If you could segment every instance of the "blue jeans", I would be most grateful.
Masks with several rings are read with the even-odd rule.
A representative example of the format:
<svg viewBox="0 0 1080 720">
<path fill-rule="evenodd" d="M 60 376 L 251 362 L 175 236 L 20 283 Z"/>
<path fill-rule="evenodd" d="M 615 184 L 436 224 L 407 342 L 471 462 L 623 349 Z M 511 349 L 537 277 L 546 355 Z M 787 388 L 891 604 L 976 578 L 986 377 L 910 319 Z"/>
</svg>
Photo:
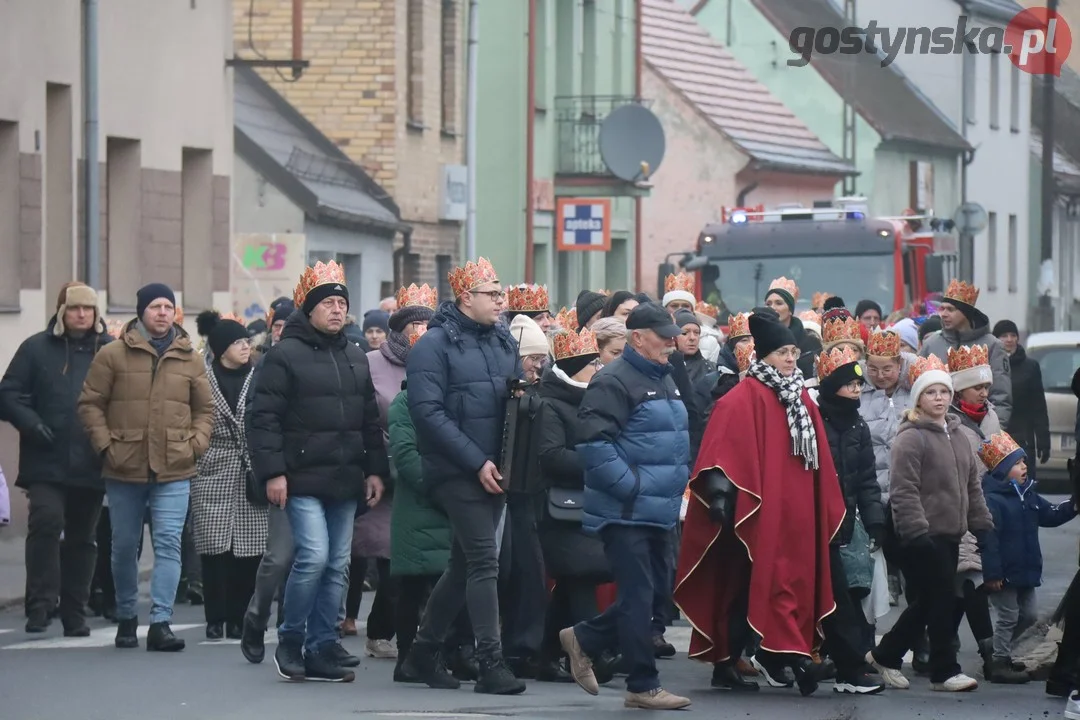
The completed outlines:
<svg viewBox="0 0 1080 720">
<path fill-rule="evenodd" d="M 147 506 L 151 515 L 151 534 L 154 558 L 150 587 L 151 602 L 150 623 L 170 622 L 181 573 L 181 538 L 189 504 L 190 480 L 161 483 L 133 483 L 105 480 L 112 530 L 112 567 L 114 578 L 118 619 L 135 618 L 138 595 L 138 554 Z"/>
<path fill-rule="evenodd" d="M 315 652 L 338 640 L 337 619 L 345 591 L 347 569 L 351 553 L 352 533 L 357 501 L 326 502 L 312 497 L 289 497 L 285 509 L 294 538 L 295 558 L 286 586 L 284 601 L 284 621 L 278 632 L 280 642 L 291 641 L 304 644 L 307 652 Z"/>
</svg>

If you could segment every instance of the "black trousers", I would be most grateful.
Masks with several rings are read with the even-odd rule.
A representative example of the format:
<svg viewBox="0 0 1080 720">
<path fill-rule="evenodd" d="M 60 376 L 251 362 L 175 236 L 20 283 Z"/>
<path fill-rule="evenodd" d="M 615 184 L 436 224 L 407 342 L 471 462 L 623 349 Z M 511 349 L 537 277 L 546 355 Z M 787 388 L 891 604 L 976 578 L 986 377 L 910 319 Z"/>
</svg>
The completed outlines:
<svg viewBox="0 0 1080 720">
<path fill-rule="evenodd" d="M 957 632 L 963 617 L 967 617 L 969 627 L 976 642 L 993 639 L 993 624 L 991 618 L 989 603 L 989 597 L 984 589 L 975 587 L 974 582 L 969 580 L 963 584 L 963 597 L 956 599 L 956 608 L 954 614 L 954 626 Z"/>
<path fill-rule="evenodd" d="M 253 593 L 261 556 L 247 557 L 236 557 L 230 552 L 221 554 L 200 556 L 202 573 L 205 618 L 207 623 L 232 623 L 238 625 L 242 623 L 248 602 Z"/>
<path fill-rule="evenodd" d="M 26 589 L 25 610 L 28 616 L 33 612 L 51 613 L 59 601 L 60 615 L 65 627 L 77 627 L 83 624 L 96 562 L 97 551 L 95 537 L 103 496 L 103 492 L 48 483 L 33 483 L 28 489 L 29 508 L 28 531 L 25 547 Z M 65 540 L 59 540 L 62 532 Z"/>
<path fill-rule="evenodd" d="M 366 622 L 366 638 L 373 640 L 389 640 L 394 637 L 395 627 L 395 605 L 397 601 L 397 578 L 390 576 L 390 559 L 378 558 L 374 562 L 378 576 L 378 582 L 373 603 Z M 369 560 L 365 558 L 352 557 L 350 564 L 348 589 L 346 599 L 346 617 L 356 620 L 358 616 L 364 590 L 364 582 L 367 575 Z"/>
<path fill-rule="evenodd" d="M 437 575 L 406 575 L 393 576 L 398 588 L 398 598 L 394 606 L 394 630 L 398 652 L 399 662 L 405 658 L 415 639 L 423 612 L 431 593 L 441 576 Z M 462 646 L 472 648 L 475 644 L 467 611 L 462 608 L 443 646 L 448 654 Z"/>
<path fill-rule="evenodd" d="M 501 561 L 508 564 L 506 579 L 499 596 L 503 652 L 508 657 L 535 658 L 540 652 L 544 634 L 544 619 L 547 602 L 544 560 L 537 527 L 537 505 L 545 496 L 510 492 L 507 496 L 507 517 Z"/>
<path fill-rule="evenodd" d="M 916 647 L 925 630 L 929 636 L 931 681 L 935 683 L 943 682 L 960 672 L 953 641 L 955 637 L 955 583 L 960 543 L 943 537 L 933 537 L 927 546 L 905 547 L 899 552 L 901 568 L 907 581 L 913 585 L 915 601 L 907 607 L 874 651 L 874 657 L 883 666 L 896 669 L 900 668 L 907 651 Z"/>
<path fill-rule="evenodd" d="M 595 617 L 598 613 L 596 598 L 597 584 L 591 580 L 580 578 L 563 578 L 557 579 L 549 600 L 545 620 L 541 657 L 543 661 L 555 660 L 562 656 L 563 652 L 559 638 L 559 631 Z"/>
<path fill-rule="evenodd" d="M 830 560 L 831 582 L 836 608 L 834 612 L 825 618 L 822 624 L 825 635 L 823 650 L 836 664 L 838 673 L 849 674 L 857 672 L 865 661 L 865 655 L 871 648 L 866 630 L 868 624 L 864 614 L 851 595 L 838 546 L 830 545 Z"/>
</svg>

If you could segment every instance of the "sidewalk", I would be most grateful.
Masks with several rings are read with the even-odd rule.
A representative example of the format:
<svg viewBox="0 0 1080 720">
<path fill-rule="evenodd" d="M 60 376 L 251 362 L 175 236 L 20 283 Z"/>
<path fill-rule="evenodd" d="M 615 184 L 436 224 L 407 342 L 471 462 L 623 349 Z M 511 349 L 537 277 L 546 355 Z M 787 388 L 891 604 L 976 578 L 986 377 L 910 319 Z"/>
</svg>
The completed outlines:
<svg viewBox="0 0 1080 720">
<path fill-rule="evenodd" d="M 25 591 L 25 536 L 0 534 L 0 610 L 19 605 L 23 602 Z M 153 558 L 148 529 L 144 537 L 144 550 L 140 563 L 140 581 L 145 579 L 153 565 Z"/>
</svg>

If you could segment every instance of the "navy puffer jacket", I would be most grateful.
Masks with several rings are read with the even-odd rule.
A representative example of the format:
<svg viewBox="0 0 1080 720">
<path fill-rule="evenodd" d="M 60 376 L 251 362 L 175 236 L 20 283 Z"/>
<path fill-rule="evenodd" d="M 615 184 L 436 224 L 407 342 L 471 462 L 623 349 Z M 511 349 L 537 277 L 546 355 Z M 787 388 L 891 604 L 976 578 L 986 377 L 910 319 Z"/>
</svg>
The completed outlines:
<svg viewBox="0 0 1080 720">
<path fill-rule="evenodd" d="M 429 329 L 409 352 L 406 367 L 409 409 L 416 431 L 425 483 L 435 483 L 454 478 L 467 478 L 478 482 L 477 473 L 488 459 L 498 464 L 510 381 L 521 374 L 521 366 L 516 343 L 504 324 L 483 326 L 465 316 L 452 301 L 445 301 L 428 324 Z"/>
<path fill-rule="evenodd" d="M 598 532 L 608 524 L 648 526 L 671 529 L 679 519 L 683 494 L 688 483 L 690 451 L 687 411 L 671 376 L 671 365 L 651 362 L 628 346 L 621 357 L 599 372 L 589 384 L 579 409 L 579 442 L 577 450 L 585 471 L 585 483 L 583 527 L 589 532 Z"/>
</svg>

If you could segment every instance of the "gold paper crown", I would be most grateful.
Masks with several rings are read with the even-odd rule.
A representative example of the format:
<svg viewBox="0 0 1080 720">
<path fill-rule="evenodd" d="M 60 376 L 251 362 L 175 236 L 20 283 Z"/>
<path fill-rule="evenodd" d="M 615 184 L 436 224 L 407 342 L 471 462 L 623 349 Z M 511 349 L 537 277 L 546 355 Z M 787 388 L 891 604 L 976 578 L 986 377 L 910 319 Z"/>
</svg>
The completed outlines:
<svg viewBox="0 0 1080 720">
<path fill-rule="evenodd" d="M 823 380 L 840 368 L 848 364 L 858 362 L 858 354 L 848 345 L 834 348 L 827 353 L 823 352 L 817 357 L 817 373 L 819 381 Z"/>
<path fill-rule="evenodd" d="M 111 319 L 106 322 L 107 333 L 116 339 L 121 339 L 126 322 L 126 321 L 114 319 Z"/>
<path fill-rule="evenodd" d="M 226 314 L 219 314 L 219 321 L 224 320 L 230 320 L 238 323 L 242 325 L 246 325 L 245 321 L 238 315 L 234 313 L 230 313 Z"/>
<path fill-rule="evenodd" d="M 746 372 L 749 367 L 755 358 L 755 346 L 752 338 L 749 342 L 743 343 L 736 346 L 735 351 L 735 355 L 739 372 Z"/>
<path fill-rule="evenodd" d="M 550 306 L 548 291 L 546 286 L 521 284 L 508 290 L 508 309 L 512 312 L 549 312 Z"/>
<path fill-rule="evenodd" d="M 827 321 L 822 325 L 822 343 L 830 343 L 849 342 L 862 344 L 862 337 L 860 327 L 860 323 L 851 317 L 841 319 L 839 318 L 834 318 Z"/>
<path fill-rule="evenodd" d="M 770 283 L 769 290 L 780 289 L 787 291 L 791 295 L 793 299 L 798 300 L 799 296 L 799 289 L 795 281 L 782 276 L 775 279 Z"/>
<path fill-rule="evenodd" d="M 749 317 L 749 313 L 739 313 L 730 316 L 728 326 L 729 330 L 728 335 L 728 339 L 747 337 L 751 335 L 748 322 Z"/>
<path fill-rule="evenodd" d="M 598 293 L 607 297 L 611 297 L 613 295 L 613 291 L 609 289 L 601 289 L 596 291 Z"/>
<path fill-rule="evenodd" d="M 695 283 L 694 276 L 684 272 L 676 274 L 669 274 L 665 280 L 665 294 L 674 291 L 685 291 L 693 294 Z"/>
<path fill-rule="evenodd" d="M 815 310 L 809 310 L 800 313 L 798 316 L 800 320 L 817 324 L 821 324 L 821 316 Z"/>
<path fill-rule="evenodd" d="M 562 330 L 553 337 L 553 353 L 556 362 L 570 358 L 600 353 L 594 333 L 586 327 L 579 332 L 568 330 Z"/>
<path fill-rule="evenodd" d="M 948 348 L 948 368 L 951 373 L 958 372 L 981 366 L 989 366 L 988 348 L 984 345 L 967 346 L 965 345 L 958 348 Z"/>
<path fill-rule="evenodd" d="M 825 300 L 833 296 L 833 294 L 825 292 L 815 292 L 812 297 L 812 308 L 819 309 L 823 307 Z"/>
<path fill-rule="evenodd" d="M 719 307 L 703 301 L 700 301 L 696 303 L 695 312 L 700 313 L 715 320 L 719 314 Z"/>
<path fill-rule="evenodd" d="M 407 287 L 402 286 L 398 291 L 396 297 L 396 301 L 399 309 L 407 307 L 424 307 L 435 310 L 438 302 L 437 290 L 425 284 L 419 287 L 414 283 Z"/>
<path fill-rule="evenodd" d="M 927 357 L 920 357 L 911 363 L 909 370 L 909 383 L 913 386 L 919 377 L 926 372 L 933 370 L 939 370 L 948 373 L 948 367 L 935 355 L 931 355 Z"/>
<path fill-rule="evenodd" d="M 305 268 L 295 289 L 293 298 L 296 308 L 302 308 L 306 298 L 313 289 L 321 285 L 334 284 L 346 285 L 346 279 L 344 269 L 333 260 L 326 263 L 319 261 L 313 266 Z"/>
<path fill-rule="evenodd" d="M 980 292 L 978 288 L 963 281 L 953 279 L 950 283 L 943 297 L 943 301 L 954 300 L 968 305 L 974 307 L 977 301 Z"/>
<path fill-rule="evenodd" d="M 465 293 L 487 283 L 495 283 L 499 281 L 496 271 L 486 258 L 480 257 L 477 262 L 469 261 L 462 267 L 455 268 L 448 273 L 448 280 L 455 298 L 459 298 Z"/>
<path fill-rule="evenodd" d="M 184 313 L 182 307 L 176 304 L 175 309 L 175 314 L 174 323 L 182 325 L 184 318 Z"/>
<path fill-rule="evenodd" d="M 900 356 L 901 352 L 901 341 L 900 337 L 896 332 L 889 330 L 882 330 L 870 334 L 867 343 L 867 355 L 880 358 L 895 358 Z"/>
<path fill-rule="evenodd" d="M 1021 448 L 1008 433 L 1002 431 L 993 435 L 980 446 L 978 453 L 980 459 L 989 471 L 993 471 L 1008 456 Z"/>
<path fill-rule="evenodd" d="M 409 339 L 410 347 L 414 346 L 419 339 L 426 333 L 428 329 L 426 325 L 421 325 L 409 335 Z"/>
<path fill-rule="evenodd" d="M 568 309 L 564 306 L 556 316 L 555 320 L 557 325 L 561 328 L 571 331 L 576 331 L 578 327 L 576 309 Z"/>
</svg>

